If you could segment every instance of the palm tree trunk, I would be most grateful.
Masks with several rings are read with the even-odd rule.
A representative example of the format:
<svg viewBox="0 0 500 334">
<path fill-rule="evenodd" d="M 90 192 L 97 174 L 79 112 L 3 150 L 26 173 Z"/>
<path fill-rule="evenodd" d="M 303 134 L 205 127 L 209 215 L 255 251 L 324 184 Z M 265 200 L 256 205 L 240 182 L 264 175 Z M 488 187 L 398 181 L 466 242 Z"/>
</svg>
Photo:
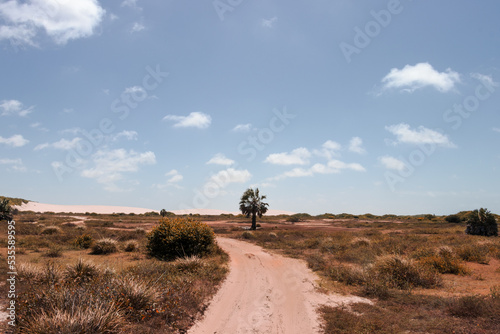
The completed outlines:
<svg viewBox="0 0 500 334">
<path fill-rule="evenodd" d="M 256 230 L 256 213 L 254 213 L 256 212 L 252 213 L 252 225 L 250 229 L 252 230 Z"/>
</svg>

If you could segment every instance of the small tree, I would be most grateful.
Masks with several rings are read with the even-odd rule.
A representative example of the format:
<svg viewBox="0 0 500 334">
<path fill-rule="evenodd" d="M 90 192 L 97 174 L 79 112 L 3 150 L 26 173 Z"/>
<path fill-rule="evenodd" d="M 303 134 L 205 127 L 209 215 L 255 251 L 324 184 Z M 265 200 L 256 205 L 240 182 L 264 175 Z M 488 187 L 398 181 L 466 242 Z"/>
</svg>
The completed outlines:
<svg viewBox="0 0 500 334">
<path fill-rule="evenodd" d="M 11 208 L 9 200 L 6 198 L 4 198 L 0 200 L 0 221 L 4 220 L 11 221 L 13 217 L 12 214 L 12 208 Z"/>
<path fill-rule="evenodd" d="M 256 216 L 262 217 L 262 215 L 266 213 L 268 209 L 267 207 L 269 204 L 262 201 L 267 197 L 264 195 L 260 196 L 258 187 L 257 189 L 248 188 L 243 194 L 240 200 L 239 206 L 240 210 L 247 218 L 251 216 L 252 220 L 251 230 L 256 230 Z"/>
<path fill-rule="evenodd" d="M 167 211 L 164 209 L 163 208 L 160 212 L 160 214 L 163 218 L 164 217 L 167 215 Z"/>
<path fill-rule="evenodd" d="M 467 221 L 466 234 L 474 235 L 491 236 L 498 236 L 498 225 L 496 219 L 493 214 L 484 208 L 480 208 L 482 209 L 472 211 L 468 216 Z"/>
</svg>

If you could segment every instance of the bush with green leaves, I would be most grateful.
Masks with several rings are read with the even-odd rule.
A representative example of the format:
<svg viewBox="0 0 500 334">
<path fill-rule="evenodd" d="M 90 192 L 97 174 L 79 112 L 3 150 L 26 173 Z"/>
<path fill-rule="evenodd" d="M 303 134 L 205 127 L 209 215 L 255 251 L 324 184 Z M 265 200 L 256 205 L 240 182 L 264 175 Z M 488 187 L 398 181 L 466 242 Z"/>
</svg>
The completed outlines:
<svg viewBox="0 0 500 334">
<path fill-rule="evenodd" d="M 482 209 L 472 211 L 467 218 L 467 223 L 466 234 L 474 235 L 489 236 L 498 236 L 498 225 L 496 219 L 493 214 L 484 208 L 480 208 Z"/>
<path fill-rule="evenodd" d="M 215 247 L 215 238 L 213 230 L 207 225 L 201 222 L 195 220 L 189 217 L 179 217 L 177 218 L 162 218 L 157 226 L 154 227 L 147 235 L 148 242 L 146 247 L 149 255 L 162 260 L 173 260 L 180 257 L 193 256 L 203 256 L 212 252 Z"/>
<path fill-rule="evenodd" d="M 74 242 L 75 246 L 79 248 L 86 249 L 90 248 L 93 242 L 93 240 L 92 236 L 88 235 L 87 233 L 76 238 Z"/>
</svg>

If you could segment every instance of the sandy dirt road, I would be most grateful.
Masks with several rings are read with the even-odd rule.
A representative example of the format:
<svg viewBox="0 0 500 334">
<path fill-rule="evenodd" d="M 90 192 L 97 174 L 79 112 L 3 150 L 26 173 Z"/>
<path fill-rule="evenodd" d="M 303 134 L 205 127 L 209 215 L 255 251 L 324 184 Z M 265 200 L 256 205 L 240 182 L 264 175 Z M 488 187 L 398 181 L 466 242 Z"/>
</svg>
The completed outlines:
<svg viewBox="0 0 500 334">
<path fill-rule="evenodd" d="M 218 243 L 230 256 L 230 273 L 220 289 L 211 302 L 202 319 L 192 327 L 188 334 L 233 334 L 254 333 L 277 334 L 281 333 L 292 334 L 308 334 L 319 333 L 320 327 L 319 320 L 315 310 L 317 306 L 324 304 L 332 305 L 347 304 L 355 302 L 371 302 L 366 299 L 353 296 L 345 296 L 332 294 L 328 295 L 317 292 L 315 286 L 317 276 L 308 269 L 304 261 L 288 258 L 265 251 L 260 247 L 246 242 L 224 238 L 218 238 Z"/>
</svg>

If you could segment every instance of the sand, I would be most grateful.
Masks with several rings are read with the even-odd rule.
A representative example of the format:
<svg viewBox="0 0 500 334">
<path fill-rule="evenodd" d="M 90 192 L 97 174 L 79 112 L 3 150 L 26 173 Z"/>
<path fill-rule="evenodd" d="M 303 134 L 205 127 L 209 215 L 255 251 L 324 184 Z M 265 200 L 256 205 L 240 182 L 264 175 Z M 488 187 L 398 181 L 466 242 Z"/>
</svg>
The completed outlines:
<svg viewBox="0 0 500 334">
<path fill-rule="evenodd" d="M 39 203 L 30 201 L 19 206 L 13 206 L 21 211 L 48 212 L 63 213 L 83 213 L 87 212 L 92 213 L 102 214 L 123 213 L 127 214 L 132 213 L 137 214 L 141 214 L 153 211 L 159 212 L 160 211 L 148 208 L 127 207 L 121 206 L 86 205 L 59 205 Z M 232 214 L 236 215 L 240 213 L 235 211 L 235 212 L 213 209 L 195 209 L 173 210 L 165 209 L 178 215 L 187 214 L 213 215 L 228 214 Z M 266 215 L 294 214 L 293 212 L 278 210 L 269 210 Z"/>
<path fill-rule="evenodd" d="M 302 334 L 306 333 L 311 334 L 320 332 L 320 324 L 316 309 L 319 305 L 325 304 L 335 306 L 357 302 L 372 303 L 367 299 L 354 296 L 347 296 L 335 294 L 324 294 L 317 291 L 315 282 L 318 278 L 307 266 L 304 261 L 285 257 L 268 252 L 256 245 L 232 239 L 218 238 L 218 243 L 231 256 L 230 273 L 220 289 L 214 297 L 203 318 L 192 327 L 188 334 L 203 334 L 224 333 L 241 334 L 245 333 Z"/>
</svg>

